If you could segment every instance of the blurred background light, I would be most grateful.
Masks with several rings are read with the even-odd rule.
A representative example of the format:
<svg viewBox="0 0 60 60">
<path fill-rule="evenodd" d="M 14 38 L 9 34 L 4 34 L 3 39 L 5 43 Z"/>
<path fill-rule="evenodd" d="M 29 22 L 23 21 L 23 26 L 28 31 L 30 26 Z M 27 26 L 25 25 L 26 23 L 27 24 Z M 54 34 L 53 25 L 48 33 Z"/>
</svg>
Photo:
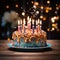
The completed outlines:
<svg viewBox="0 0 60 60">
<path fill-rule="evenodd" d="M 50 1 L 48 0 L 47 3 L 48 4 L 50 4 Z"/>
<path fill-rule="evenodd" d="M 19 6 L 20 5 L 16 4 L 15 7 L 18 8 Z"/>
<path fill-rule="evenodd" d="M 8 10 L 9 6 L 9 5 L 7 5 L 6 7 Z"/>
</svg>

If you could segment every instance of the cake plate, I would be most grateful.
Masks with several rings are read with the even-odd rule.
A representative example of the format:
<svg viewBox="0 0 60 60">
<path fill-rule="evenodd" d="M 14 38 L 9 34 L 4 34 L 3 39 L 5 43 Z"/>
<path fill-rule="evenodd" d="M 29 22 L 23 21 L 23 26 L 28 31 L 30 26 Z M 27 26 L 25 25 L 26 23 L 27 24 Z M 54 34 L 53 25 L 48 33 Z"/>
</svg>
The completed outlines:
<svg viewBox="0 0 60 60">
<path fill-rule="evenodd" d="M 17 47 L 12 45 L 12 43 L 9 43 L 7 44 L 9 48 L 13 48 L 20 49 L 40 49 L 51 48 L 52 45 L 49 43 L 47 43 L 47 46 L 43 47 Z"/>
</svg>

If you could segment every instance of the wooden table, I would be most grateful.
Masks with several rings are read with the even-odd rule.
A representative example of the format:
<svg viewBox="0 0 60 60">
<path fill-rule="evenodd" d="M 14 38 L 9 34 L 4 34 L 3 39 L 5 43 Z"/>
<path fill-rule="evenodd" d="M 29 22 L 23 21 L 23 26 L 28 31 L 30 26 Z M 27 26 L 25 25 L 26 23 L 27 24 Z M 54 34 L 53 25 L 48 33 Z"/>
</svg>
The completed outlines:
<svg viewBox="0 0 60 60">
<path fill-rule="evenodd" d="M 29 51 L 30 52 L 22 51 L 18 52 L 18 51 L 9 50 L 8 48 L 10 48 L 5 44 L 7 44 L 7 40 L 0 40 L 0 60 L 60 60 L 60 40 L 47 40 L 47 42 L 52 44 L 51 49 L 50 50 L 40 51 L 33 51 L 35 52 Z"/>
</svg>

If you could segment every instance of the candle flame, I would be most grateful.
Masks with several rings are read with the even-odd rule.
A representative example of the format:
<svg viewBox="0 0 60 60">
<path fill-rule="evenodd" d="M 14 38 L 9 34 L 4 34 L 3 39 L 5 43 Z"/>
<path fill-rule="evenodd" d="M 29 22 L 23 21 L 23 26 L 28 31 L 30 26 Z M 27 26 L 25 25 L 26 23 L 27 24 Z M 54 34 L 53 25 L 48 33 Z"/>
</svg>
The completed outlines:
<svg viewBox="0 0 60 60">
<path fill-rule="evenodd" d="M 36 19 L 36 25 L 38 25 L 38 21 Z"/>
<path fill-rule="evenodd" d="M 39 18 L 38 20 L 38 24 L 40 22 Z"/>
<path fill-rule="evenodd" d="M 22 24 L 22 20 L 20 20 L 20 24 Z"/>
<path fill-rule="evenodd" d="M 27 20 L 29 20 L 29 16 L 28 15 Z"/>
<path fill-rule="evenodd" d="M 29 23 L 31 23 L 31 17 L 28 22 Z"/>
<path fill-rule="evenodd" d="M 18 20 L 18 25 L 20 25 L 20 20 Z"/>
<path fill-rule="evenodd" d="M 24 26 L 25 24 L 25 17 L 23 20 Z"/>
<path fill-rule="evenodd" d="M 40 24 L 41 26 L 42 22 L 40 19 Z"/>
<path fill-rule="evenodd" d="M 32 24 L 34 24 L 34 18 L 32 21 Z"/>
</svg>

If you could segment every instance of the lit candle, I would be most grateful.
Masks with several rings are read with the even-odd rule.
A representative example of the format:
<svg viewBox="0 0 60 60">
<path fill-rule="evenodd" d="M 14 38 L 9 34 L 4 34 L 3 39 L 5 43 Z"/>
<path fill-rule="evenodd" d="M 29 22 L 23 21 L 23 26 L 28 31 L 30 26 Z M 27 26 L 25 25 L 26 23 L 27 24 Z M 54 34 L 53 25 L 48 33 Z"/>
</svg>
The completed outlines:
<svg viewBox="0 0 60 60">
<path fill-rule="evenodd" d="M 32 23 L 34 26 L 34 20 L 33 18 Z"/>
<path fill-rule="evenodd" d="M 38 18 L 38 26 L 40 22 L 40 21 Z"/>
<path fill-rule="evenodd" d="M 40 33 L 40 19 L 38 19 L 38 25 L 37 30 L 38 28 L 38 33 Z"/>
<path fill-rule="evenodd" d="M 36 30 L 38 34 L 38 21 L 36 19 Z"/>
<path fill-rule="evenodd" d="M 20 24 L 22 25 L 22 20 L 20 20 Z"/>
<path fill-rule="evenodd" d="M 40 31 L 42 35 L 42 28 L 41 30 L 42 25 L 42 21 L 40 19 Z"/>
<path fill-rule="evenodd" d="M 20 32 L 20 20 L 18 20 L 18 32 Z"/>
<path fill-rule="evenodd" d="M 20 20 L 20 30 L 22 34 L 22 20 Z"/>
<path fill-rule="evenodd" d="M 26 21 L 25 23 L 25 19 L 24 17 L 23 22 L 24 32 L 25 34 L 25 27 Z"/>
<path fill-rule="evenodd" d="M 31 29 L 31 19 L 28 15 L 27 19 L 27 23 L 28 29 Z"/>
<path fill-rule="evenodd" d="M 34 34 L 34 18 L 32 21 L 32 26 L 33 32 Z"/>
<path fill-rule="evenodd" d="M 29 16 L 28 15 L 27 20 L 29 20 Z"/>
<path fill-rule="evenodd" d="M 31 17 L 28 22 L 28 29 L 31 29 Z"/>
<path fill-rule="evenodd" d="M 40 25 L 42 25 L 42 21 L 40 19 Z"/>
</svg>

